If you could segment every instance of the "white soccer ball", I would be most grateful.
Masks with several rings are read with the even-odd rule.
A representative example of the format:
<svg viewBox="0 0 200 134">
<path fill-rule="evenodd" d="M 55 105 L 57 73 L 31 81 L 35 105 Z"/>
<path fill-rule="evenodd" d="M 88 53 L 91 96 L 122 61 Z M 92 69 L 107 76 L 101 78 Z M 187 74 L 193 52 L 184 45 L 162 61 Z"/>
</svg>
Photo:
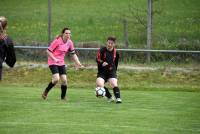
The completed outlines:
<svg viewBox="0 0 200 134">
<path fill-rule="evenodd" d="M 96 97 L 104 97 L 106 93 L 104 88 L 102 87 L 96 87 L 95 92 Z"/>
</svg>

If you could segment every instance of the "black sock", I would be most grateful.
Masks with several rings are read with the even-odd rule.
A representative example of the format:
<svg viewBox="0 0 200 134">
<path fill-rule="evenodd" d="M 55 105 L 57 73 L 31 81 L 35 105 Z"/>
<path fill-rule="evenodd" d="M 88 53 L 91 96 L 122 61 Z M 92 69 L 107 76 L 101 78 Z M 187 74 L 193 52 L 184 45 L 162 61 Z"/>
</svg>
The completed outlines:
<svg viewBox="0 0 200 134">
<path fill-rule="evenodd" d="M 50 82 L 47 87 L 45 91 L 48 93 L 55 85 L 56 84 L 54 84 L 51 82 Z"/>
<path fill-rule="evenodd" d="M 0 82 L 2 79 L 2 68 L 0 66 Z"/>
<path fill-rule="evenodd" d="M 111 98 L 112 96 L 109 91 L 108 88 L 104 87 L 105 91 L 106 91 L 106 95 L 104 95 L 108 98 Z"/>
<path fill-rule="evenodd" d="M 118 87 L 114 87 L 113 90 L 115 97 L 116 98 L 120 98 L 120 91 Z"/>
<path fill-rule="evenodd" d="M 61 85 L 61 99 L 64 99 L 66 95 L 67 87 L 67 85 Z"/>
</svg>

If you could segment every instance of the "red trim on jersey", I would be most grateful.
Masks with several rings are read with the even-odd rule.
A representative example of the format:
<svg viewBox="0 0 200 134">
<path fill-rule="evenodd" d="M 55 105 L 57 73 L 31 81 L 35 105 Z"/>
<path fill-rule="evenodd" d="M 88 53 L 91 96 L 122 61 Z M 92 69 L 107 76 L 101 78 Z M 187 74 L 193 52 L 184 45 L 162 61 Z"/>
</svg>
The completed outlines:
<svg viewBox="0 0 200 134">
<path fill-rule="evenodd" d="M 100 63 L 102 60 L 101 59 L 100 48 L 97 53 L 97 57 L 96 57 L 98 62 Z"/>
<path fill-rule="evenodd" d="M 101 63 L 102 62 L 101 58 L 101 55 L 100 48 L 97 53 L 97 57 L 96 57 L 98 62 Z M 115 62 L 116 56 L 116 48 L 113 48 L 113 64 Z M 103 60 L 107 59 L 106 58 L 106 52 L 103 52 Z"/>
</svg>

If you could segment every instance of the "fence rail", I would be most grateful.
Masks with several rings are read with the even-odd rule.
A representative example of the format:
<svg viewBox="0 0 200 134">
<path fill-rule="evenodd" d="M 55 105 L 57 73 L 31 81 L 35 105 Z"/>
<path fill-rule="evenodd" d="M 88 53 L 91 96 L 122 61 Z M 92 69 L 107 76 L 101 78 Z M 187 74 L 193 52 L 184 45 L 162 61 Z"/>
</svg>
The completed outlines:
<svg viewBox="0 0 200 134">
<path fill-rule="evenodd" d="M 149 49 L 151 50 L 145 49 L 116 49 L 120 51 L 135 52 L 153 52 L 168 53 L 196 53 L 200 54 L 200 51 L 186 50 L 157 50 Z M 49 47 L 45 46 L 14 46 L 15 48 L 26 49 L 46 49 Z M 85 50 L 90 51 L 90 50 L 92 51 L 100 49 L 98 48 L 76 48 L 76 50 Z"/>
</svg>

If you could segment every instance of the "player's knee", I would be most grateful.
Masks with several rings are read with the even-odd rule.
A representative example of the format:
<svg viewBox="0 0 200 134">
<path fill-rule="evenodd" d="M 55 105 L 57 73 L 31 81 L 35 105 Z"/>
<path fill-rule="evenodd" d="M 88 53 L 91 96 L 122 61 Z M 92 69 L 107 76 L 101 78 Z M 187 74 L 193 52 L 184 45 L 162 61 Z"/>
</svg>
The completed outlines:
<svg viewBox="0 0 200 134">
<path fill-rule="evenodd" d="M 67 80 L 66 79 L 61 81 L 63 82 L 60 84 L 64 85 L 67 85 Z"/>
<path fill-rule="evenodd" d="M 104 82 L 100 81 L 97 81 L 96 84 L 97 87 L 104 87 Z"/>
<path fill-rule="evenodd" d="M 96 87 L 104 87 L 104 84 L 96 84 Z"/>
<path fill-rule="evenodd" d="M 104 83 L 105 83 L 104 79 L 101 78 L 97 78 L 96 83 L 96 85 L 100 87 L 104 87 Z"/>
<path fill-rule="evenodd" d="M 57 84 L 60 78 L 59 77 L 55 77 L 52 79 L 52 83 Z"/>
<path fill-rule="evenodd" d="M 110 83 L 113 88 L 116 87 L 118 87 L 118 85 L 116 81 L 113 81 Z"/>
<path fill-rule="evenodd" d="M 96 85 L 98 87 L 104 87 L 104 83 L 101 82 L 97 82 Z"/>
</svg>

